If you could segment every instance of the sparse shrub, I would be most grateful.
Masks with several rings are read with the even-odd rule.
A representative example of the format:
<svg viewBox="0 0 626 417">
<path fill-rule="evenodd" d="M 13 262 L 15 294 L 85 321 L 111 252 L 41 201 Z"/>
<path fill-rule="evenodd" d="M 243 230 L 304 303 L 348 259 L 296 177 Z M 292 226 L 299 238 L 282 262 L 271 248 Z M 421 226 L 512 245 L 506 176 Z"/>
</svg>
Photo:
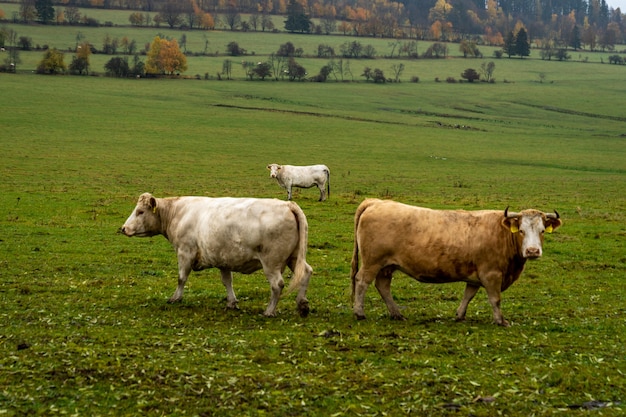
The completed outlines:
<svg viewBox="0 0 626 417">
<path fill-rule="evenodd" d="M 447 77 L 446 80 L 447 83 L 455 83 L 458 81 L 453 77 Z"/>
<path fill-rule="evenodd" d="M 419 81 L 419 77 L 417 76 L 412 76 L 410 81 L 413 83 L 418 83 Z"/>
</svg>

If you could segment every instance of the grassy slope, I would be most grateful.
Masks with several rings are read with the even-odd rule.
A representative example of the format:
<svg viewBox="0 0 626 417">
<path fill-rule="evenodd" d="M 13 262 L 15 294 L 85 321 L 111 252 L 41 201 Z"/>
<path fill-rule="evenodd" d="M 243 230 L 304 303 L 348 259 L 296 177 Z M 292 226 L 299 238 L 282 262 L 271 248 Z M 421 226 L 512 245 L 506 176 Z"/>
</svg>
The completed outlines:
<svg viewBox="0 0 626 417">
<path fill-rule="evenodd" d="M 116 80 L 88 77 L 0 76 L 3 94 L 0 110 L 2 163 L 0 189 L 1 237 L 0 330 L 0 409 L 11 415 L 65 413 L 95 414 L 288 415 L 443 413 L 460 409 L 463 414 L 549 414 L 593 400 L 622 402 L 602 412 L 609 415 L 622 413 L 626 390 L 624 382 L 624 227 L 626 170 L 625 121 L 617 102 L 624 93 L 617 66 L 564 64 L 500 60 L 495 74 L 516 82 L 478 85 L 427 82 L 388 85 L 178 81 L 174 80 Z M 354 209 L 364 197 L 386 197 L 440 208 L 557 208 L 566 221 L 564 227 L 546 238 L 545 259 L 530 264 L 523 278 L 503 295 L 503 312 L 514 324 L 510 329 L 495 328 L 483 291 L 471 305 L 466 323 L 457 324 L 452 320 L 463 286 L 422 286 L 398 274 L 393 291 L 409 320 L 390 323 L 381 299 L 371 287 L 366 302 L 367 321 L 356 322 L 351 313 L 348 281 Z M 332 168 L 331 201 L 319 205 L 314 190 L 303 190 L 295 196 L 310 220 L 309 262 L 316 268 L 309 295 L 314 314 L 304 321 L 293 312 L 293 295 L 281 301 L 277 320 L 260 317 L 269 296 L 262 274 L 234 278 L 241 311 L 224 312 L 224 292 L 216 270 L 191 275 L 184 303 L 172 306 L 165 303 L 175 288 L 175 256 L 164 238 L 128 239 L 116 234 L 140 193 L 148 190 L 159 196 L 189 194 L 284 197 L 283 191 L 266 176 L 267 162 L 303 164 L 323 162 Z M 551 73 L 553 84 L 537 83 L 536 72 Z M 440 71 L 460 72 L 451 59 Z"/>
</svg>

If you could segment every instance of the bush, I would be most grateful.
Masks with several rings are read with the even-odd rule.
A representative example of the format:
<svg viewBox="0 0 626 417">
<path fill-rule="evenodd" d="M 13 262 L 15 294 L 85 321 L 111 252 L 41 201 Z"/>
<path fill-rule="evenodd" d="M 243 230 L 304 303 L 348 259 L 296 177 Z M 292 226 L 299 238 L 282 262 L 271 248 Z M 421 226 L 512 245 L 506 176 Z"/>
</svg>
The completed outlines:
<svg viewBox="0 0 626 417">
<path fill-rule="evenodd" d="M 292 58 L 290 58 L 289 61 L 287 70 L 289 81 L 299 81 L 303 80 L 306 76 L 306 70 Z"/>
<path fill-rule="evenodd" d="M 447 56 L 448 50 L 447 46 L 443 44 L 436 42 L 431 45 L 423 55 L 424 58 L 444 58 Z"/>
<path fill-rule="evenodd" d="M 295 47 L 291 42 L 287 42 L 287 43 L 281 45 L 276 53 L 277 56 L 286 57 L 294 57 L 295 55 Z"/>
<path fill-rule="evenodd" d="M 232 56 L 236 56 L 245 55 L 245 49 L 241 48 L 240 47 L 237 42 L 231 41 L 227 46 L 227 53 Z"/>
<path fill-rule="evenodd" d="M 455 83 L 457 82 L 455 78 L 453 77 L 447 77 L 446 80 L 447 83 Z"/>
<path fill-rule="evenodd" d="M 410 81 L 413 83 L 418 83 L 419 81 L 419 77 L 417 76 L 412 76 Z"/>
<path fill-rule="evenodd" d="M 320 58 L 324 57 L 331 58 L 335 56 L 335 52 L 333 48 L 332 47 L 328 45 L 327 45 L 322 44 L 318 45 L 318 51 L 317 56 Z"/>
<path fill-rule="evenodd" d="M 37 68 L 37 73 L 42 74 L 55 74 L 64 72 L 66 70 L 66 66 L 64 62 L 64 54 L 55 48 L 53 48 L 45 53 L 43 58 L 40 62 Z"/>
<path fill-rule="evenodd" d="M 480 79 L 480 76 L 477 71 L 471 68 L 467 68 L 461 75 L 461 77 L 465 79 L 469 82 L 471 83 L 475 81 Z"/>
<path fill-rule="evenodd" d="M 332 73 L 332 67 L 329 65 L 325 65 L 320 69 L 320 73 L 314 77 L 311 78 L 311 81 L 318 82 L 325 82 L 330 74 Z"/>
<path fill-rule="evenodd" d="M 118 57 L 114 57 L 107 62 L 104 67 L 107 74 L 113 76 L 121 78 L 129 77 L 130 73 L 130 68 L 128 62 L 125 58 Z"/>
</svg>

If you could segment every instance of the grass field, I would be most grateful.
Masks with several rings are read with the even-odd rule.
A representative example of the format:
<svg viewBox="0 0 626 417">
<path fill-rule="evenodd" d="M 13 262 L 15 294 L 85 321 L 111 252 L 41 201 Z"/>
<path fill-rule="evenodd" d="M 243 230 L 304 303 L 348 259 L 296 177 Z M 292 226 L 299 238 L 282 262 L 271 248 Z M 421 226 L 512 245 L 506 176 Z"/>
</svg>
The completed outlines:
<svg viewBox="0 0 626 417">
<path fill-rule="evenodd" d="M 625 407 L 626 261 L 626 118 L 619 103 L 624 95 L 623 68 L 598 64 L 497 61 L 496 78 L 513 82 L 479 85 L 436 83 L 433 76 L 461 73 L 457 60 L 443 61 L 418 84 L 222 82 L 186 80 L 120 80 L 96 77 L 0 75 L 0 149 L 2 153 L 0 192 L 0 413 L 7 415 L 351 415 L 622 415 Z M 513 326 L 505 329 L 491 324 L 491 309 L 482 290 L 472 303 L 465 323 L 453 322 L 463 285 L 424 286 L 397 273 L 392 289 L 408 321 L 392 322 L 375 289 L 368 290 L 365 321 L 356 321 L 351 310 L 349 275 L 355 209 L 365 197 L 378 197 L 437 208 L 558 209 L 565 225 L 545 240 L 543 259 L 530 263 L 519 281 L 503 294 L 503 313 Z M 129 239 L 117 233 L 142 191 L 161 196 L 183 195 L 285 197 L 285 192 L 269 179 L 265 166 L 270 162 L 297 164 L 327 163 L 331 170 L 331 200 L 318 204 L 316 190 L 300 190 L 294 196 L 307 215 L 310 229 L 308 261 L 315 269 L 308 295 L 313 313 L 304 320 L 295 313 L 294 294 L 281 299 L 277 319 L 262 318 L 270 289 L 261 273 L 234 276 L 240 311 L 225 311 L 225 293 L 216 269 L 192 274 L 182 304 L 166 304 L 176 285 L 176 256 L 165 238 Z M 538 83 L 538 72 L 548 73 L 547 82 Z"/>
</svg>

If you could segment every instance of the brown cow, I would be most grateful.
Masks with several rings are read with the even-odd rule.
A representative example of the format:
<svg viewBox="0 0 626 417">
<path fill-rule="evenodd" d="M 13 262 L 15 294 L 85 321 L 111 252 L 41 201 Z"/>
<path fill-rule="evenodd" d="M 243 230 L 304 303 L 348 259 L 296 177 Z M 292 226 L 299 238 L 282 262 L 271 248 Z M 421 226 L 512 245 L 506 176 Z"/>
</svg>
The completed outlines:
<svg viewBox="0 0 626 417">
<path fill-rule="evenodd" d="M 428 283 L 467 282 L 464 297 L 456 313 L 457 320 L 464 320 L 468 305 L 481 286 L 485 288 L 492 308 L 495 323 L 504 326 L 510 325 L 504 318 L 500 308 L 501 294 L 520 277 L 527 259 L 536 259 L 542 256 L 543 232 L 551 232 L 562 224 L 558 214 L 548 214 L 532 209 L 516 213 L 490 210 L 476 211 L 458 211 L 435 210 L 407 205 L 388 200 L 366 199 L 358 208 L 355 215 L 355 242 L 351 268 L 352 290 L 355 316 L 359 319 L 364 319 L 363 303 L 367 287 L 374 281 L 377 289 L 385 302 L 392 318 L 404 319 L 391 294 L 391 281 L 393 272 L 399 270 L 421 282 Z M 359 253 L 363 261 L 359 271 Z"/>
</svg>

